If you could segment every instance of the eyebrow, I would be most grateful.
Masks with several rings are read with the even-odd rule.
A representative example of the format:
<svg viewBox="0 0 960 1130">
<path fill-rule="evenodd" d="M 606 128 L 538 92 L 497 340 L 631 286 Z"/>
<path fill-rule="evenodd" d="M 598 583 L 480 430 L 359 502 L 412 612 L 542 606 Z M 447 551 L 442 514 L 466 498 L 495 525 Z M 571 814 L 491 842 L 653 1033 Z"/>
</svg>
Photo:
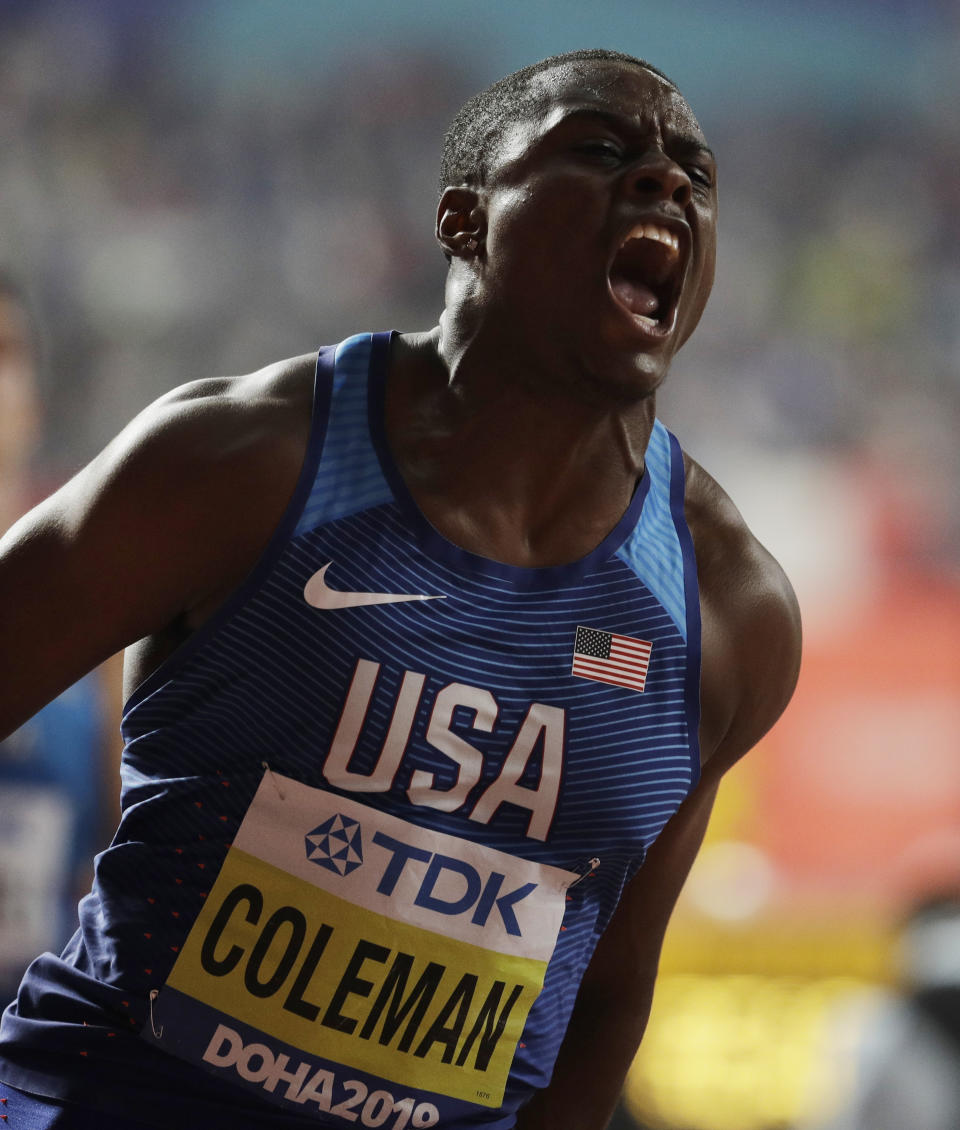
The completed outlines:
<svg viewBox="0 0 960 1130">
<path fill-rule="evenodd" d="M 550 132 L 572 120 L 584 118 L 599 119 L 613 128 L 622 130 L 635 128 L 635 122 L 619 113 L 598 108 L 576 107 L 567 112 L 550 128 Z M 670 139 L 671 144 L 692 152 L 703 154 L 715 162 L 716 156 L 711 148 L 693 134 L 685 134 L 673 135 Z"/>
</svg>

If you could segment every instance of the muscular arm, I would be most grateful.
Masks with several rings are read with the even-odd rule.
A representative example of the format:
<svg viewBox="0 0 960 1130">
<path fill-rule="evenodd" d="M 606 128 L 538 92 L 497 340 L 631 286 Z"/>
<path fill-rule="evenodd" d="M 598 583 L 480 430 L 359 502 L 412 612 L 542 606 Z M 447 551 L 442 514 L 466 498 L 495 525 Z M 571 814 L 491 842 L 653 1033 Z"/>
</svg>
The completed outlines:
<svg viewBox="0 0 960 1130">
<path fill-rule="evenodd" d="M 651 849 L 644 864 L 628 885 L 616 912 L 598 944 L 584 978 L 558 1058 L 550 1085 L 520 1112 L 517 1125 L 523 1130 L 603 1130 L 613 1112 L 629 1068 L 641 1040 L 650 1010 L 663 935 L 676 900 L 701 843 L 713 803 L 716 788 L 698 788 L 677 812 Z"/>
<path fill-rule="evenodd" d="M 782 570 L 752 536 L 725 494 L 696 464 L 689 463 L 687 478 L 687 518 L 695 542 L 701 598 L 703 653 L 702 657 L 700 742 L 703 765 L 701 780 L 650 849 L 645 863 L 627 887 L 586 971 L 550 1085 L 519 1114 L 520 1130 L 603 1130 L 615 1108 L 627 1071 L 641 1041 L 650 1010 L 662 942 L 673 908 L 702 842 L 721 777 L 774 723 L 788 703 L 797 679 L 800 653 L 800 620 L 795 598 Z"/>
<path fill-rule="evenodd" d="M 0 686 L 0 737 L 9 733 L 79 677 L 132 642 L 176 628 L 186 635 L 198 610 L 239 583 L 264 546 L 292 490 L 302 457 L 309 417 L 292 393 L 292 364 L 246 378 L 197 382 L 161 399 L 143 413 L 75 478 L 19 521 L 0 540 L 0 649 L 6 674 Z"/>
</svg>

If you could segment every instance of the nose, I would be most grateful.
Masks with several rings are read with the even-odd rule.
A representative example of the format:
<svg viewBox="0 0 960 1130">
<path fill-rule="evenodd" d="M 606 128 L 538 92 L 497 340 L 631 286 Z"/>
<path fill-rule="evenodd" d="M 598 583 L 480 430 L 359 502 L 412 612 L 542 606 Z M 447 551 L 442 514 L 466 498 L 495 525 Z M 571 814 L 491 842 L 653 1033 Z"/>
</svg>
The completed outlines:
<svg viewBox="0 0 960 1130">
<path fill-rule="evenodd" d="M 692 184 L 685 171 L 665 154 L 659 153 L 645 158 L 640 167 L 631 173 L 631 190 L 639 195 L 661 200 L 670 200 L 683 209 L 689 204 L 692 194 Z"/>
</svg>

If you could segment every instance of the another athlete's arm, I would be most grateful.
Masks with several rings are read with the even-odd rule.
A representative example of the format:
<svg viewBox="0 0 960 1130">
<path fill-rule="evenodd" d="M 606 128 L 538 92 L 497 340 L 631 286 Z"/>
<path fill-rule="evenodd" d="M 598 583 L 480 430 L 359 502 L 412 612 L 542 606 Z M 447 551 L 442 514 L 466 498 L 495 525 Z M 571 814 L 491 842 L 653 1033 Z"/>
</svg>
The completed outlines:
<svg viewBox="0 0 960 1130">
<path fill-rule="evenodd" d="M 5 736 L 82 675 L 135 640 L 174 628 L 180 636 L 188 634 L 191 610 L 239 583 L 262 550 L 293 488 L 302 458 L 310 412 L 293 413 L 281 379 L 258 376 L 196 382 L 161 399 L 138 417 L 82 471 L 13 526 L 0 541 L 0 650 L 5 675 L 0 685 L 0 737 Z"/>
<path fill-rule="evenodd" d="M 725 495 L 698 466 L 689 464 L 687 516 L 696 547 L 700 588 L 703 637 L 701 747 L 704 764 L 701 780 L 650 849 L 646 861 L 628 885 L 585 974 L 550 1084 L 519 1115 L 520 1130 L 603 1130 L 613 1112 L 628 1069 L 639 1046 L 649 1014 L 663 938 L 676 901 L 701 844 L 722 774 L 766 734 L 786 706 L 796 683 L 800 652 L 800 620 L 795 598 L 782 570 L 754 539 Z"/>
</svg>

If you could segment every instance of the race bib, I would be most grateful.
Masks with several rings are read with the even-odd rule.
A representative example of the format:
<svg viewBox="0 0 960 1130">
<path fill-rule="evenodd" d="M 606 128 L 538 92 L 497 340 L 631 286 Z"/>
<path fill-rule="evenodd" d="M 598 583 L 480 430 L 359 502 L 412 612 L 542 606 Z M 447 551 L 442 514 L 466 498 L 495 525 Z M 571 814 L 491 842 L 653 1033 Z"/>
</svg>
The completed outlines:
<svg viewBox="0 0 960 1130">
<path fill-rule="evenodd" d="M 269 772 L 264 777 L 206 901 L 153 1008 L 144 1036 L 167 1050 L 301 1112 L 325 1112 L 391 1130 L 434 1125 L 440 1114 L 429 1097 L 457 1099 L 492 1107 L 501 1105 L 510 1066 L 529 1012 L 539 992 L 561 926 L 566 890 L 578 875 L 412 824 L 353 801 Z"/>
</svg>

